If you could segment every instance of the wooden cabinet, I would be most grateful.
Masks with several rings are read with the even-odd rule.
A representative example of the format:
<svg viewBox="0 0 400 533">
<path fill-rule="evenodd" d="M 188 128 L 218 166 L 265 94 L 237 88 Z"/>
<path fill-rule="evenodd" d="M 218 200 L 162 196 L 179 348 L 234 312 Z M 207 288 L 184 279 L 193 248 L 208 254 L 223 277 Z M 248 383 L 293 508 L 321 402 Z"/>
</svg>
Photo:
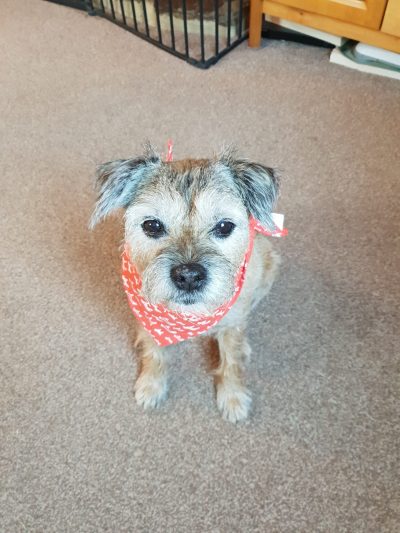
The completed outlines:
<svg viewBox="0 0 400 533">
<path fill-rule="evenodd" d="M 284 4 L 299 9 L 348 22 L 376 29 L 380 27 L 385 10 L 387 0 L 279 0 L 281 4 Z"/>
<path fill-rule="evenodd" d="M 251 0 L 249 46 L 259 46 L 261 37 L 262 14 L 267 14 L 271 16 L 295 22 L 336 35 L 387 49 L 395 52 L 400 53 L 400 0 Z"/>
</svg>

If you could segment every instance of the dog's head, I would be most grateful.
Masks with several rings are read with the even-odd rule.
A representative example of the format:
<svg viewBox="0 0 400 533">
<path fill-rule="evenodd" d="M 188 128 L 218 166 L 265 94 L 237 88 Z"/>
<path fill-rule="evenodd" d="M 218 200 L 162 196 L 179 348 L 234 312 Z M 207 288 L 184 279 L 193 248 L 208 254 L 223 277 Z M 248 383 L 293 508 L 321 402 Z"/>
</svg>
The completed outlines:
<svg viewBox="0 0 400 533">
<path fill-rule="evenodd" d="M 97 172 L 99 193 L 96 207 L 91 220 L 91 227 L 118 208 L 125 208 L 125 241 L 128 246 L 131 259 L 142 278 L 142 294 L 152 304 L 161 303 L 173 310 L 195 313 L 209 313 L 227 301 L 233 293 L 236 275 L 244 257 L 249 241 L 249 216 L 254 217 L 267 227 L 272 227 L 271 212 L 277 196 L 279 184 L 275 171 L 260 164 L 237 158 L 232 150 L 227 150 L 211 159 L 188 159 L 172 162 L 163 162 L 159 156 L 149 148 L 144 156 L 126 160 L 119 160 L 101 165 Z"/>
</svg>

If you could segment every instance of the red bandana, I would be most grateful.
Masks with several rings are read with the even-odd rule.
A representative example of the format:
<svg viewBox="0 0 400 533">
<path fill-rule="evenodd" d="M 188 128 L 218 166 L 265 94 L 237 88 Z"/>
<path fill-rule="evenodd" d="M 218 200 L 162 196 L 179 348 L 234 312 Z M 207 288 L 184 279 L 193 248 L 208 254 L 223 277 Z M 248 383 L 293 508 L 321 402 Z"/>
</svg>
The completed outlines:
<svg viewBox="0 0 400 533">
<path fill-rule="evenodd" d="M 264 228 L 253 217 L 250 221 L 250 234 L 249 245 L 243 262 L 237 274 L 234 292 L 230 300 L 218 308 L 210 315 L 199 315 L 175 312 L 170 310 L 162 304 L 154 305 L 145 300 L 141 294 L 141 279 L 129 257 L 126 249 L 122 257 L 122 277 L 124 289 L 127 295 L 130 307 L 136 318 L 151 335 L 159 346 L 166 346 L 180 342 L 205 332 L 211 328 L 221 320 L 233 306 L 239 295 L 243 285 L 248 264 L 253 247 L 255 230 L 267 236 L 283 236 L 287 234 L 287 229 L 278 229 L 272 232 Z"/>
<path fill-rule="evenodd" d="M 199 315 L 175 312 L 170 310 L 162 304 L 154 305 L 145 300 L 141 294 L 142 281 L 139 274 L 130 260 L 126 248 L 122 256 L 122 277 L 124 289 L 127 295 L 130 307 L 136 318 L 151 335 L 159 346 L 168 346 L 191 338 L 207 331 L 220 321 L 234 305 L 239 295 L 243 285 L 248 264 L 253 247 L 255 231 L 262 233 L 263 235 L 280 237 L 286 235 L 287 231 L 283 226 L 283 215 L 272 214 L 277 229 L 273 231 L 266 230 L 257 220 L 251 217 L 249 228 L 250 233 L 249 244 L 242 264 L 237 273 L 234 292 L 230 300 L 218 308 L 210 315 Z M 172 142 L 169 140 L 166 161 L 172 161 Z"/>
</svg>

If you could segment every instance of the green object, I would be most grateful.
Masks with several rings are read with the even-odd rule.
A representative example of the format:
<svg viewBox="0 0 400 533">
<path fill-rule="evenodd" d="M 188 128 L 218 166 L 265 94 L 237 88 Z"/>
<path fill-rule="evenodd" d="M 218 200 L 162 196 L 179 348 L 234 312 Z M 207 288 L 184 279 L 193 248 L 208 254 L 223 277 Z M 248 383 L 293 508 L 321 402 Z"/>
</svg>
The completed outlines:
<svg viewBox="0 0 400 533">
<path fill-rule="evenodd" d="M 362 54 L 355 49 L 358 43 L 357 41 L 347 40 L 340 48 L 340 50 L 344 56 L 357 63 L 366 65 L 397 72 L 400 72 L 400 68 L 392 63 L 386 62 L 383 60 L 378 60 L 370 58 Z"/>
</svg>

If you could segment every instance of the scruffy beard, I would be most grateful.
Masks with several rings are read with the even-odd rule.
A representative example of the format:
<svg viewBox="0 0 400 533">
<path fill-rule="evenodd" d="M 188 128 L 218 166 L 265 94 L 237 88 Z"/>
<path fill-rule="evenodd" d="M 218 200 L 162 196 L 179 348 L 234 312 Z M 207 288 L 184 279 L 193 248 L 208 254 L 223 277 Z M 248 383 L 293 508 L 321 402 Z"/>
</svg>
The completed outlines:
<svg viewBox="0 0 400 533">
<path fill-rule="evenodd" d="M 170 277 L 171 263 L 169 257 L 160 256 L 142 272 L 142 287 L 141 291 L 144 298 L 154 305 L 161 304 L 173 311 L 183 313 L 205 315 L 211 314 L 230 299 L 234 293 L 236 273 L 238 269 L 228 261 L 219 257 L 213 258 L 208 258 L 204 261 L 207 272 L 207 283 L 203 289 L 188 293 L 175 287 Z"/>
</svg>

